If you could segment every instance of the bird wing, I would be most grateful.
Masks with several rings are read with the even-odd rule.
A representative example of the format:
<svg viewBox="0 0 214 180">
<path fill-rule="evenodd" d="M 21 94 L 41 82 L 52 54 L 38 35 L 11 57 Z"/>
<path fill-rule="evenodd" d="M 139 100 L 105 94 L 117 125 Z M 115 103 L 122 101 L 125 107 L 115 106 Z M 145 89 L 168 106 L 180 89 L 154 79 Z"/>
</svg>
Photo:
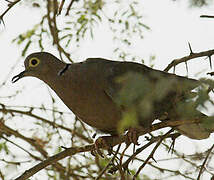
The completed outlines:
<svg viewBox="0 0 214 180">
<path fill-rule="evenodd" d="M 136 91 L 146 92 L 151 93 L 155 91 L 154 97 L 163 94 L 183 94 L 181 95 L 189 94 L 190 92 L 201 84 L 198 80 L 188 78 L 165 72 L 158 70 L 153 69 L 142 64 L 131 62 L 125 62 L 113 61 L 100 58 L 90 58 L 85 61 L 86 64 L 90 64 L 92 68 L 96 75 L 95 80 L 100 84 L 100 88 L 102 88 L 109 97 L 115 102 L 119 93 L 120 95 L 122 88 L 127 93 L 131 95 L 136 94 Z"/>
<path fill-rule="evenodd" d="M 196 80 L 176 75 L 153 69 L 141 64 L 130 62 L 117 62 L 111 61 L 106 69 L 104 73 L 105 73 L 106 84 L 105 90 L 108 95 L 114 100 L 117 98 L 122 89 L 126 89 L 125 90 L 127 94 L 133 94 L 137 91 L 143 91 L 149 93 L 156 91 L 154 95 L 165 93 L 169 94 L 173 92 L 175 94 L 181 94 L 183 95 L 188 94 L 194 89 L 200 85 L 200 82 Z"/>
<path fill-rule="evenodd" d="M 151 117 L 150 121 L 140 115 L 145 113 L 145 109 L 141 106 L 140 111 L 138 111 L 139 107 L 134 104 L 134 108 L 135 108 L 139 116 L 140 125 L 147 123 L 146 121 L 148 120 L 148 124 L 152 122 L 156 118 L 161 119 L 162 115 L 166 112 L 169 112 L 169 117 L 165 117 L 168 118 L 178 120 L 179 116 L 177 117 L 174 109 L 174 105 L 178 105 L 180 101 L 185 105 L 186 101 L 185 97 L 188 97 L 192 90 L 199 86 L 200 86 L 201 82 L 196 80 L 176 75 L 153 69 L 141 64 L 130 62 L 123 62 L 111 61 L 99 58 L 94 58 L 86 60 L 86 62 L 92 65 L 94 73 L 96 71 L 96 76 L 94 77 L 99 85 L 100 90 L 104 92 L 106 98 L 115 103 L 121 105 L 121 110 L 123 111 L 125 105 L 125 110 L 130 108 L 133 104 L 132 103 L 139 103 L 138 99 L 143 98 L 143 101 L 146 102 L 145 100 L 154 101 L 153 105 L 154 107 L 154 115 L 150 113 Z M 209 137 L 209 132 L 208 132 L 198 124 L 190 124 L 177 127 L 178 130 L 183 134 L 191 138 L 196 139 L 201 139 Z M 196 109 L 194 114 L 201 116 L 200 113 Z M 120 99 L 124 94 L 125 96 L 125 100 Z M 164 96 L 161 98 L 160 93 Z M 185 110 L 183 106 L 183 113 Z M 131 105 L 130 102 L 130 98 L 131 99 Z"/>
</svg>

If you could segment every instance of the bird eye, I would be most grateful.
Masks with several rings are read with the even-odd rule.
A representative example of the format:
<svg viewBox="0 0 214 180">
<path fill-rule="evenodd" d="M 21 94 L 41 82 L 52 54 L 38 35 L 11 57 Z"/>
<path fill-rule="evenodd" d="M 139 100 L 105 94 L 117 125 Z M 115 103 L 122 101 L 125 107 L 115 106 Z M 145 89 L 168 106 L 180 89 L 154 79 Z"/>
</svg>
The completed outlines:
<svg viewBox="0 0 214 180">
<path fill-rule="evenodd" d="M 37 58 L 34 57 L 30 59 L 29 62 L 29 67 L 35 67 L 39 64 L 40 60 Z"/>
</svg>

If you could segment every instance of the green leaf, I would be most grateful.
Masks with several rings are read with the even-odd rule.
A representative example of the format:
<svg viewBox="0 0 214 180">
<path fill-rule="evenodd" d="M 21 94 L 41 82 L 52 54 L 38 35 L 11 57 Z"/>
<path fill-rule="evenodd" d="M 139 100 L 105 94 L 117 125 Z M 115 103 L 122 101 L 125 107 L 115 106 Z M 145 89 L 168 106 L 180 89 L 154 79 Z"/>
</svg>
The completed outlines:
<svg viewBox="0 0 214 180">
<path fill-rule="evenodd" d="M 129 22 L 127 21 L 125 21 L 125 27 L 127 31 L 129 28 Z"/>
<path fill-rule="evenodd" d="M 22 52 L 22 56 L 25 56 L 26 52 L 28 49 L 32 41 L 30 40 L 29 40 L 26 45 Z"/>
<path fill-rule="evenodd" d="M 138 24 L 148 30 L 150 30 L 150 27 L 140 22 Z"/>
</svg>

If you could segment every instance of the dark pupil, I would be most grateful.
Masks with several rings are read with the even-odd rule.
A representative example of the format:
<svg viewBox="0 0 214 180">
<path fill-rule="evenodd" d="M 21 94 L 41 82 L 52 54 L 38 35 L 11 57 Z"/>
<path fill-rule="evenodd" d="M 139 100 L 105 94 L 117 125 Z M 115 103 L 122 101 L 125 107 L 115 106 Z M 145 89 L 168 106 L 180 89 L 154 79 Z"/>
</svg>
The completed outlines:
<svg viewBox="0 0 214 180">
<path fill-rule="evenodd" d="M 37 64 L 37 60 L 33 59 L 31 62 L 32 65 L 36 65 Z"/>
</svg>

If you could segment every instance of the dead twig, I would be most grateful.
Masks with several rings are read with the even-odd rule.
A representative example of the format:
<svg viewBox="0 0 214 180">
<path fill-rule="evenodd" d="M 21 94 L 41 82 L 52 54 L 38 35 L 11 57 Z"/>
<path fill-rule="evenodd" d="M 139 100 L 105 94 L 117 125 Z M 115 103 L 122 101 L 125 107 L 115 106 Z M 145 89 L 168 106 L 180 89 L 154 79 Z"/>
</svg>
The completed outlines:
<svg viewBox="0 0 214 180">
<path fill-rule="evenodd" d="M 74 131 L 69 128 L 64 126 L 48 120 L 35 114 L 31 111 L 26 110 L 28 111 L 17 110 L 9 108 L 8 108 L 2 104 L 0 104 L 4 107 L 2 108 L 0 108 L 0 112 L 5 113 L 11 114 L 13 115 L 14 113 L 22 115 L 20 114 L 22 114 L 32 117 L 45 123 L 46 123 L 55 128 L 60 128 L 66 131 L 74 134 L 83 140 L 89 143 L 92 143 L 93 141 L 82 134 L 76 131 Z"/>
<path fill-rule="evenodd" d="M 107 165 L 106 165 L 104 169 L 103 167 L 103 169 L 100 173 L 96 178 L 95 180 L 99 180 L 109 167 L 114 161 L 118 153 L 121 146 L 121 144 L 119 144 L 117 149 L 114 155 Z"/>
<path fill-rule="evenodd" d="M 129 163 L 134 160 L 136 160 L 134 159 L 140 160 L 136 158 L 136 156 L 151 145 L 159 140 L 160 140 L 160 136 L 156 136 L 158 137 L 152 137 L 148 143 L 139 148 L 130 156 L 129 157 L 123 164 L 122 167 L 126 170 L 128 170 Z M 109 173 L 113 173 L 112 174 L 116 172 L 118 170 L 118 166 L 116 166 L 112 167 L 109 171 Z M 172 135 L 169 135 L 165 138 L 170 138 L 174 136 L 174 134 L 170 134 Z M 143 162 L 145 162 L 144 160 Z"/>
<path fill-rule="evenodd" d="M 67 148 L 63 151 L 55 155 L 48 158 L 47 159 L 28 170 L 20 176 L 14 180 L 24 180 L 32 176 L 39 171 L 48 166 L 55 163 L 60 160 L 68 156 L 70 156 L 74 155 L 78 153 L 85 152 L 90 152 L 96 149 L 95 143 L 81 147 L 73 147 Z M 199 123 L 205 119 L 192 119 L 192 120 L 185 121 L 187 120 L 168 121 L 163 122 L 154 124 L 150 128 L 142 129 L 141 133 L 140 131 L 139 134 L 140 136 L 150 132 L 153 131 L 166 127 L 171 126 L 176 126 L 184 124 Z M 121 135 L 123 136 L 108 136 L 107 135 L 108 139 L 105 139 L 110 147 L 112 147 L 118 144 L 120 144 L 127 141 L 127 136 L 125 135 Z M 103 146 L 101 146 L 98 147 L 101 148 L 107 148 Z"/>
<path fill-rule="evenodd" d="M 176 66 L 177 65 L 181 63 L 185 63 L 190 60 L 196 58 L 205 56 L 210 57 L 214 54 L 214 49 L 206 51 L 204 51 L 196 53 L 192 52 L 190 52 L 190 55 L 177 59 L 175 59 L 163 70 L 166 72 L 168 72 L 171 68 Z"/>
<path fill-rule="evenodd" d="M 140 172 L 145 166 L 151 158 L 154 159 L 153 156 L 154 158 L 154 154 L 157 149 L 165 138 L 172 132 L 175 130 L 171 129 L 164 135 L 163 135 L 155 146 L 150 154 L 145 161 L 138 169 L 138 170 L 134 176 L 133 179 L 136 179 Z"/>
<path fill-rule="evenodd" d="M 8 11 L 19 2 L 22 0 L 17 0 L 13 2 L 9 1 L 6 1 L 10 4 L 8 4 L 8 8 L 0 15 L 0 21 L 2 21 L 4 25 L 4 23 L 3 18 Z"/>
<path fill-rule="evenodd" d="M 212 151 L 214 147 L 214 143 L 212 146 L 208 151 L 206 157 L 203 162 L 203 164 L 202 164 L 198 175 L 197 180 L 200 180 L 200 178 L 203 172 L 203 170 L 205 167 L 205 165 L 209 156 Z"/>
<path fill-rule="evenodd" d="M 49 28 L 53 39 L 53 45 L 55 44 L 60 53 L 60 57 L 61 55 L 61 53 L 65 55 L 66 56 L 68 60 L 72 62 L 71 57 L 70 59 L 70 54 L 64 50 L 64 49 L 60 44 L 60 42 L 58 34 L 59 31 L 57 27 L 56 19 L 58 8 L 57 1 L 53 0 L 48 0 L 47 3 L 47 16 Z"/>
<path fill-rule="evenodd" d="M 1 121 L 0 122 L 0 132 L 11 135 L 13 135 L 21 139 L 22 139 L 27 142 L 31 145 L 41 154 L 45 157 L 49 157 L 46 155 L 48 155 L 46 151 L 41 147 L 41 145 L 36 142 L 36 140 L 27 137 L 7 126 Z"/>
<path fill-rule="evenodd" d="M 65 13 L 66 16 L 69 15 L 69 12 L 75 0 L 71 0 L 71 1 L 67 8 L 66 15 Z"/>
</svg>

